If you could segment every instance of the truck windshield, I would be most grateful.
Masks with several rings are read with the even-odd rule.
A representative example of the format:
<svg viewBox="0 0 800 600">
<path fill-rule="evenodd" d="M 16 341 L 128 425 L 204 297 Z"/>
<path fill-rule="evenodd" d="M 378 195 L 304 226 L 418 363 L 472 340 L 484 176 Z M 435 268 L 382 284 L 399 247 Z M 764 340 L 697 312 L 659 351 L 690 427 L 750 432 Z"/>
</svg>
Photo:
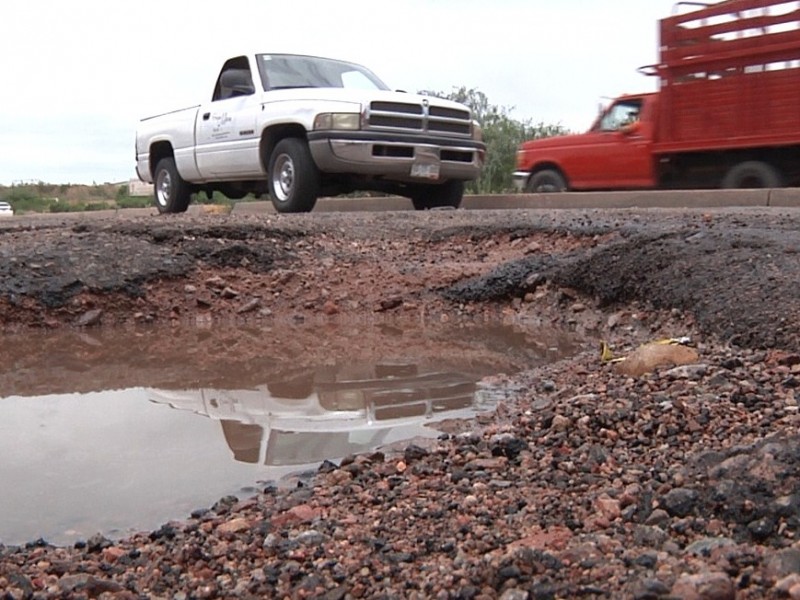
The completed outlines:
<svg viewBox="0 0 800 600">
<path fill-rule="evenodd" d="M 258 58 L 258 66 L 265 90 L 271 90 L 293 88 L 336 88 L 389 90 L 387 86 L 369 70 L 357 64 L 310 56 L 273 54 L 260 54 Z"/>
</svg>

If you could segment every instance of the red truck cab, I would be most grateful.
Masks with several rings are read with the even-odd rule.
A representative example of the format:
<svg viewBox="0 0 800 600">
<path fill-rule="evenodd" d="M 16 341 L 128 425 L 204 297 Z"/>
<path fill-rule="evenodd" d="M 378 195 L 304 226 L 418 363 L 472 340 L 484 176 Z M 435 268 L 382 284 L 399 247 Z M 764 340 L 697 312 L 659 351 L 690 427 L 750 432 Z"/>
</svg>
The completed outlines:
<svg viewBox="0 0 800 600">
<path fill-rule="evenodd" d="M 773 0 L 725 0 L 660 20 L 659 64 L 640 70 L 659 79 L 658 92 L 622 96 L 610 103 L 587 133 L 526 141 L 518 149 L 514 182 L 519 191 L 542 192 L 593 190 L 734 188 L 767 188 L 800 185 L 800 10 L 794 4 Z"/>
<path fill-rule="evenodd" d="M 600 114 L 588 132 L 524 142 L 518 150 L 515 180 L 517 187 L 532 192 L 603 189 L 638 189 L 654 187 L 655 173 L 652 157 L 652 148 L 657 121 L 657 93 L 621 96 Z"/>
</svg>

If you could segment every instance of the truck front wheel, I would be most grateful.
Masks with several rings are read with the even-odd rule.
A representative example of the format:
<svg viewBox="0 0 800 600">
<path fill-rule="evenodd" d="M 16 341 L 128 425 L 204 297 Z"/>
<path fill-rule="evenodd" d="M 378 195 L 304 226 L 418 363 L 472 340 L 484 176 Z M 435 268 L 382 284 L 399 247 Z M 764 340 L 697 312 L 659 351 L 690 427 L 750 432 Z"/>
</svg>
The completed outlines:
<svg viewBox="0 0 800 600">
<path fill-rule="evenodd" d="M 748 189 L 771 188 L 782 187 L 782 178 L 780 172 L 775 168 L 767 163 L 760 161 L 745 161 L 732 167 L 725 175 L 722 182 L 722 188 L 731 189 Z"/>
<path fill-rule="evenodd" d="M 192 190 L 190 185 L 184 181 L 178 172 L 173 157 L 168 157 L 160 160 L 157 164 L 154 176 L 154 200 L 159 213 L 178 213 L 186 211 L 190 202 Z"/>
<path fill-rule="evenodd" d="M 275 147 L 270 157 L 268 171 L 270 196 L 275 210 L 280 213 L 310 212 L 314 208 L 320 189 L 320 176 L 307 145 L 303 140 L 296 138 L 287 138 L 280 141 Z"/>
<path fill-rule="evenodd" d="M 412 203 L 416 210 L 422 210 L 436 208 L 457 208 L 460 206 L 464 192 L 464 182 L 459 180 L 449 180 L 442 184 L 420 185 L 414 189 L 411 195 Z"/>
<path fill-rule="evenodd" d="M 529 180 L 526 187 L 526 192 L 533 193 L 563 192 L 567 190 L 567 186 L 564 178 L 557 170 L 547 169 L 535 173 Z"/>
</svg>

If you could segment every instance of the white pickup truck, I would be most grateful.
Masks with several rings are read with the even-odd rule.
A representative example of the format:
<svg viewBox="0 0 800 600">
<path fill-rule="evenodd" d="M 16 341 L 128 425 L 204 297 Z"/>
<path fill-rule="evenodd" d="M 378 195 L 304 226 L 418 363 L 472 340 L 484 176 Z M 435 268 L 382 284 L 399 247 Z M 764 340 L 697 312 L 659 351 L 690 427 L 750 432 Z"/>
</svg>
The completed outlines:
<svg viewBox="0 0 800 600">
<path fill-rule="evenodd" d="M 141 120 L 136 137 L 136 169 L 140 180 L 154 184 L 154 201 L 160 213 L 185 212 L 194 193 L 219 191 L 231 199 L 239 199 L 250 193 L 260 196 L 268 193 L 277 212 L 311 212 L 318 197 L 368 190 L 410 197 L 416 209 L 460 206 L 465 182 L 478 178 L 486 153 L 480 129 L 468 107 L 445 99 L 390 90 L 380 79 L 361 65 L 318 57 L 283 54 L 257 54 L 231 58 L 223 64 L 209 102 Z"/>
</svg>

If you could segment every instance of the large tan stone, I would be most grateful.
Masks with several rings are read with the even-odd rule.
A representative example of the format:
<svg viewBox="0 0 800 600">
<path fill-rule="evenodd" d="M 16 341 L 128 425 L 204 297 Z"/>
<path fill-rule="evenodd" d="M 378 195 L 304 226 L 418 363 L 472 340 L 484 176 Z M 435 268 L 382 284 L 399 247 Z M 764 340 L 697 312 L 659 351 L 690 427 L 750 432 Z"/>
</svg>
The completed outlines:
<svg viewBox="0 0 800 600">
<path fill-rule="evenodd" d="M 659 367 L 671 367 L 692 364 L 698 362 L 699 356 L 697 350 L 688 346 L 677 344 L 648 343 L 639 347 L 630 354 L 626 358 L 615 365 L 616 369 L 623 374 L 633 377 L 638 377 L 646 373 L 652 372 Z"/>
</svg>

